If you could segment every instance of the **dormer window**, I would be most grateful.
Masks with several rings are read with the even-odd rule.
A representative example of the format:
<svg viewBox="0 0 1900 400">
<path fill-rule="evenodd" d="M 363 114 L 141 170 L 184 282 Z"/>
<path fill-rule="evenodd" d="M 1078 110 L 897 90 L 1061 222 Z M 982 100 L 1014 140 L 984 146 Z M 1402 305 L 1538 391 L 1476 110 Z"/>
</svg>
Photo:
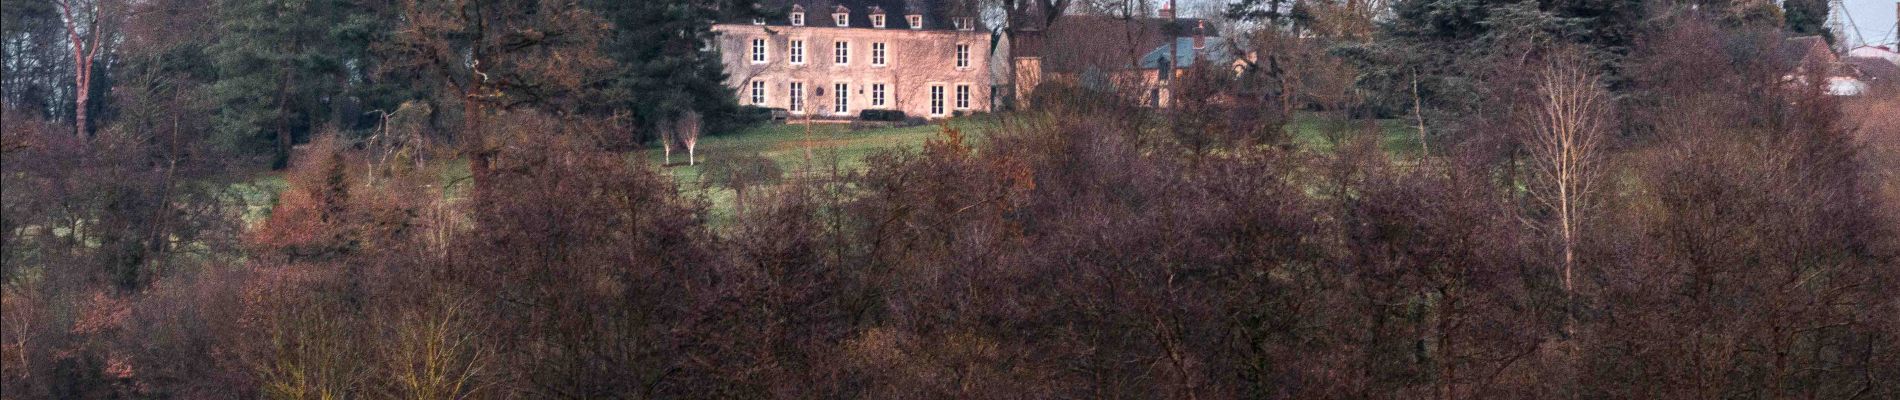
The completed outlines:
<svg viewBox="0 0 1900 400">
<path fill-rule="evenodd" d="M 882 14 L 874 14 L 870 16 L 872 24 L 874 28 L 886 28 L 886 15 Z"/>
<path fill-rule="evenodd" d="M 965 17 L 954 18 L 954 24 L 957 30 L 966 30 L 964 31 L 974 30 L 975 27 L 974 18 Z"/>
<path fill-rule="evenodd" d="M 834 13 L 833 16 L 836 26 L 841 27 L 849 27 L 849 14 L 843 13 Z"/>
<path fill-rule="evenodd" d="M 789 15 L 790 23 L 794 26 L 805 26 L 805 15 L 801 7 L 795 7 L 793 11 Z"/>
<path fill-rule="evenodd" d="M 907 21 L 911 29 L 922 29 L 923 25 L 923 16 L 918 14 L 914 14 L 910 15 L 907 15 Z"/>
</svg>

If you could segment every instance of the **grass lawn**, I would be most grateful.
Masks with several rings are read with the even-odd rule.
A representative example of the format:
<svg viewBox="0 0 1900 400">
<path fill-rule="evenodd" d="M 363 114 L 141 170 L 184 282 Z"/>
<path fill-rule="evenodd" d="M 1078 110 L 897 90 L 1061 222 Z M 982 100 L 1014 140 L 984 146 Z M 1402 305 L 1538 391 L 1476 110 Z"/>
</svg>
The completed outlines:
<svg viewBox="0 0 1900 400">
<path fill-rule="evenodd" d="M 1364 120 L 1340 121 L 1330 119 L 1314 113 L 1301 112 L 1295 114 L 1293 120 L 1286 126 L 1292 133 L 1292 140 L 1298 147 L 1319 152 L 1330 152 L 1336 144 L 1334 140 L 1343 140 L 1345 136 L 1333 137 L 1338 134 L 1357 132 L 1368 127 L 1361 125 L 1369 122 Z M 1371 122 L 1381 134 L 1381 146 L 1384 150 L 1397 156 L 1415 157 L 1422 150 L 1416 129 L 1401 119 L 1382 119 Z"/>
<path fill-rule="evenodd" d="M 864 157 L 878 150 L 900 147 L 919 148 L 926 140 L 937 137 L 942 128 L 937 122 L 918 126 L 853 130 L 846 124 L 815 124 L 808 126 L 791 124 L 769 124 L 746 128 L 737 132 L 702 138 L 697 150 L 697 165 L 687 165 L 685 151 L 676 151 L 671 165 L 663 165 L 664 152 L 657 147 L 628 153 L 630 162 L 645 162 L 674 177 L 683 192 L 705 196 L 712 204 L 715 216 L 728 214 L 733 195 L 730 190 L 705 188 L 700 177 L 701 166 L 725 157 L 756 154 L 775 161 L 788 175 L 803 170 L 807 163 L 808 146 L 812 168 L 828 168 L 834 157 L 843 169 L 862 168 Z M 1337 122 L 1312 113 L 1299 113 L 1287 127 L 1296 146 L 1314 151 L 1327 152 L 1334 148 L 1336 138 L 1330 132 L 1354 132 L 1364 128 L 1365 121 Z M 281 172 L 272 172 L 235 185 L 234 189 L 246 207 L 244 219 L 247 223 L 257 223 L 267 216 L 277 195 L 287 186 Z M 1372 122 L 1381 134 L 1383 149 L 1398 155 L 1417 155 L 1419 148 L 1416 132 L 1400 120 L 1389 119 Z M 953 118 L 947 122 L 978 145 L 988 133 L 989 116 Z M 442 175 L 445 184 L 466 175 L 465 160 L 441 160 L 434 169 Z"/>
<path fill-rule="evenodd" d="M 828 156 L 835 156 L 844 168 L 859 168 L 866 156 L 878 150 L 903 146 L 918 148 L 927 140 L 936 137 L 942 129 L 938 122 L 918 126 L 868 129 L 853 131 L 845 124 L 814 124 L 810 125 L 770 124 L 747 128 L 737 132 L 702 138 L 697 147 L 697 165 L 687 165 L 685 150 L 675 150 L 671 165 L 662 165 L 665 159 L 663 150 L 657 147 L 631 153 L 632 161 L 650 163 L 676 178 L 682 185 L 697 186 L 700 182 L 700 167 L 709 162 L 717 162 L 720 158 L 756 154 L 777 162 L 781 169 L 790 173 L 803 169 L 806 164 L 809 144 L 810 160 L 815 168 L 827 167 Z M 986 133 L 979 116 L 948 120 L 951 126 L 962 131 L 968 139 L 979 139 Z"/>
</svg>

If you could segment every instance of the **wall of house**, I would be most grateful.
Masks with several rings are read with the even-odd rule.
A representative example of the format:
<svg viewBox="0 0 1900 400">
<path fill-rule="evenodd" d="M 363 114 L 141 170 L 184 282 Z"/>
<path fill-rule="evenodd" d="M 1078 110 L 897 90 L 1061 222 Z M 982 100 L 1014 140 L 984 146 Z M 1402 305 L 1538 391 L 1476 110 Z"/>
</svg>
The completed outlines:
<svg viewBox="0 0 1900 400">
<path fill-rule="evenodd" d="M 734 89 L 741 104 L 788 109 L 796 116 L 808 115 L 821 118 L 844 118 L 857 116 L 862 109 L 902 110 L 909 115 L 929 118 L 948 117 L 956 111 L 981 112 L 991 109 L 991 60 L 988 31 L 918 30 L 887 28 L 808 26 L 803 27 L 720 24 L 713 28 L 719 35 L 718 43 L 728 75 L 728 86 Z M 805 84 L 805 110 L 791 110 L 789 92 L 792 81 Z M 933 85 L 944 87 L 944 108 L 941 115 L 932 115 L 930 89 Z M 790 63 L 790 42 L 794 40 L 803 40 L 805 48 L 804 64 Z M 835 112 L 836 84 L 848 85 L 847 110 L 843 113 Z M 752 41 L 759 38 L 767 39 L 766 60 L 761 63 L 752 60 Z M 848 42 L 850 56 L 847 65 L 838 65 L 834 59 L 836 42 Z M 871 65 L 873 43 L 884 43 L 886 47 L 886 66 Z M 956 106 L 956 88 L 959 84 L 970 87 L 969 107 L 959 110 Z M 886 104 L 879 106 L 872 103 L 872 84 L 887 84 Z M 754 105 L 751 90 L 753 81 L 764 82 L 766 90 L 765 103 Z M 969 45 L 968 67 L 956 67 L 956 44 Z"/>
</svg>

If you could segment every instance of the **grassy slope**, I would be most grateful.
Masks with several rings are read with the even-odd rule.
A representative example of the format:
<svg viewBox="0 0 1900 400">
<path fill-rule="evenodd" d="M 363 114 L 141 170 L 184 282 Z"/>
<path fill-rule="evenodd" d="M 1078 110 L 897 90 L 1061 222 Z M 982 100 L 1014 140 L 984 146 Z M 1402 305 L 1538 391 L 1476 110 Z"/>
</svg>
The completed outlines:
<svg viewBox="0 0 1900 400">
<path fill-rule="evenodd" d="M 916 148 L 937 135 L 941 127 L 934 123 L 919 126 L 852 131 L 847 124 L 818 124 L 810 126 L 809 140 L 814 167 L 825 168 L 830 157 L 836 157 L 843 168 L 860 168 L 864 157 L 877 150 L 896 147 Z M 700 164 L 723 157 L 755 153 L 778 162 L 781 168 L 789 173 L 802 169 L 806 162 L 807 126 L 770 124 L 758 126 L 727 134 L 703 138 L 698 146 L 697 155 Z M 701 184 L 699 165 L 685 165 L 685 151 L 675 151 L 672 165 L 662 166 L 663 150 L 656 148 L 629 153 L 629 161 L 651 163 L 676 179 L 686 193 L 706 196 L 713 205 L 715 215 L 723 215 L 730 207 L 732 194 L 729 190 L 707 189 Z M 234 187 L 247 207 L 245 219 L 249 224 L 261 221 L 286 185 L 281 171 L 262 175 Z M 1341 126 L 1312 114 L 1299 114 L 1288 127 L 1297 146 L 1317 151 L 1330 151 L 1334 140 L 1327 132 L 1351 131 L 1365 126 Z M 1374 122 L 1383 136 L 1383 148 L 1401 154 L 1416 153 L 1419 147 L 1414 132 L 1398 120 L 1382 120 Z M 986 133 L 984 117 L 967 117 L 949 121 L 950 125 L 963 131 L 967 137 L 980 141 Z M 436 169 L 443 174 L 445 183 L 466 175 L 466 168 L 460 160 L 443 161 Z"/>
</svg>

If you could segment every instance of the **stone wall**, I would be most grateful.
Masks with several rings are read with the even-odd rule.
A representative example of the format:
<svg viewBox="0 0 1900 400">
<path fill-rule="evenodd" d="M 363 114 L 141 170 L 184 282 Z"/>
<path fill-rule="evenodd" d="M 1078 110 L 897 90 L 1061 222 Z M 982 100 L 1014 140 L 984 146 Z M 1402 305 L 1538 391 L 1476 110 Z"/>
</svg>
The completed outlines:
<svg viewBox="0 0 1900 400">
<path fill-rule="evenodd" d="M 740 104 L 790 109 L 790 88 L 793 81 L 805 84 L 805 110 L 792 110 L 796 119 L 808 114 L 817 118 L 849 118 L 866 109 L 900 110 L 911 116 L 931 118 L 948 117 L 958 110 L 965 113 L 989 111 L 991 106 L 990 35 L 987 31 L 922 30 L 852 27 L 848 28 L 807 26 L 802 27 L 720 24 L 713 29 L 720 34 L 718 43 L 729 78 L 728 86 L 734 89 Z M 941 115 L 931 114 L 931 89 L 934 85 L 943 87 L 944 108 Z M 847 84 L 848 110 L 842 114 L 834 112 L 837 84 Z M 805 49 L 804 64 L 790 63 L 790 44 L 794 39 L 803 41 Z M 849 61 L 844 66 L 834 62 L 835 42 L 849 42 Z M 766 39 L 766 59 L 763 63 L 753 62 L 753 39 Z M 956 92 L 959 85 L 969 86 L 969 107 L 965 109 L 956 108 Z M 959 43 L 969 46 L 968 67 L 956 67 L 956 47 Z M 886 48 L 886 65 L 872 65 L 874 43 L 883 43 Z M 874 84 L 886 85 L 886 103 L 880 107 L 872 104 Z M 764 104 L 753 104 L 752 85 L 753 81 L 765 83 Z"/>
</svg>

